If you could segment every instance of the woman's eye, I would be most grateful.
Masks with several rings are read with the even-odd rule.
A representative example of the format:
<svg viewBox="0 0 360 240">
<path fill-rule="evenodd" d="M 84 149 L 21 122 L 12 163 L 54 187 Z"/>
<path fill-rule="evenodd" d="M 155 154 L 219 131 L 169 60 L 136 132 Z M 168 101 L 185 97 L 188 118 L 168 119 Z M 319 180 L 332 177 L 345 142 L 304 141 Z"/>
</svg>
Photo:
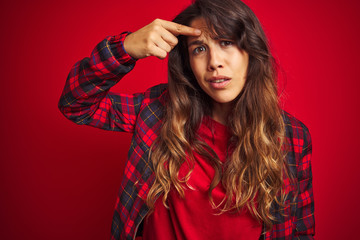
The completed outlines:
<svg viewBox="0 0 360 240">
<path fill-rule="evenodd" d="M 224 40 L 219 43 L 223 46 L 230 46 L 234 44 L 233 41 L 225 40 Z"/>
<path fill-rule="evenodd" d="M 205 51 L 205 47 L 201 46 L 198 46 L 200 47 L 196 47 L 193 51 L 193 55 L 194 53 L 195 55 L 200 53 L 204 51 Z"/>
</svg>

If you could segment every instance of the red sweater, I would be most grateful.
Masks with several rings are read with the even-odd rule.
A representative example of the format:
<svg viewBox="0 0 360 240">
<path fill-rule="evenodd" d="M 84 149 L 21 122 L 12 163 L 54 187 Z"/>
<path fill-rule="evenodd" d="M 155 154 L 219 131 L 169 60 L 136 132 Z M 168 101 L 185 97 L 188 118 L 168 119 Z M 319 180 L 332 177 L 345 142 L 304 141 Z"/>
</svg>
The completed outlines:
<svg viewBox="0 0 360 240">
<path fill-rule="evenodd" d="M 149 217 L 144 219 L 144 226 L 143 239 L 147 240 L 192 239 L 190 240 L 211 239 L 227 239 L 246 240 L 259 239 L 261 232 L 262 224 L 256 221 L 247 210 L 237 213 L 231 213 L 227 212 L 216 216 L 219 210 L 214 210 L 209 202 L 208 191 L 210 184 L 214 176 L 214 170 L 208 161 L 195 153 L 195 166 L 188 183 L 193 189 L 185 188 L 185 199 L 182 199 L 175 190 L 171 190 L 168 199 L 169 209 L 165 208 L 161 201 L 161 197 L 156 201 L 154 211 Z M 200 126 L 198 134 L 217 154 L 221 161 L 225 161 L 228 148 L 227 146 L 229 135 L 227 127 L 215 121 L 208 117 L 206 117 Z M 226 194 L 220 183 L 212 192 L 215 203 L 218 205 Z M 187 174 L 189 169 L 187 164 L 183 164 L 179 172 L 179 178 L 183 177 Z"/>
</svg>

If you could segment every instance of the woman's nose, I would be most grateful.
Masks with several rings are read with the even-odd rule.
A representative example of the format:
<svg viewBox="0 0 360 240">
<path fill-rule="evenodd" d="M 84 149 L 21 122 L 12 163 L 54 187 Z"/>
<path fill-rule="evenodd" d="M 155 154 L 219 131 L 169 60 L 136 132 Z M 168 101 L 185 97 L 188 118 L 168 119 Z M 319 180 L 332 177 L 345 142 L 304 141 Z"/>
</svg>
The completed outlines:
<svg viewBox="0 0 360 240">
<path fill-rule="evenodd" d="M 211 48 L 213 49 L 209 49 L 208 62 L 208 69 L 209 71 L 213 71 L 219 68 L 222 68 L 223 66 L 223 57 L 220 50 L 215 48 Z"/>
</svg>

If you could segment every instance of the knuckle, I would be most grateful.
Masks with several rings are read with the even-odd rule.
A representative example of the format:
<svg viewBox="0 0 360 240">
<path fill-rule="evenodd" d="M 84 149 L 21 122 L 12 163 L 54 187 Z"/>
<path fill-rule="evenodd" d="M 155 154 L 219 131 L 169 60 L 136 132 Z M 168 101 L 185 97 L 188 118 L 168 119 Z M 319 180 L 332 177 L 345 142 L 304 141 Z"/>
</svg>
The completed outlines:
<svg viewBox="0 0 360 240">
<path fill-rule="evenodd" d="M 171 48 L 174 48 L 178 43 L 178 39 L 176 38 L 171 38 L 168 42 L 168 43 Z"/>
<path fill-rule="evenodd" d="M 154 40 L 155 42 L 156 36 L 157 34 L 153 32 L 150 32 L 147 38 L 149 43 L 153 42 Z"/>
<path fill-rule="evenodd" d="M 154 25 L 155 23 L 156 25 L 161 23 L 161 19 L 157 18 L 153 21 Z"/>
<path fill-rule="evenodd" d="M 155 25 L 154 25 L 152 29 L 155 31 L 160 31 L 161 27 L 161 26 L 157 24 Z"/>
<path fill-rule="evenodd" d="M 178 38 L 173 38 L 171 42 L 172 45 L 174 46 L 178 44 Z"/>
<path fill-rule="evenodd" d="M 166 52 L 169 53 L 172 49 L 173 48 L 169 45 L 167 45 L 166 48 Z"/>
<path fill-rule="evenodd" d="M 160 56 L 161 59 L 165 59 L 167 55 L 166 51 L 165 53 L 161 53 Z"/>
<path fill-rule="evenodd" d="M 147 43 L 146 41 L 145 47 L 147 50 L 151 50 L 153 46 L 152 42 L 148 41 Z"/>
</svg>

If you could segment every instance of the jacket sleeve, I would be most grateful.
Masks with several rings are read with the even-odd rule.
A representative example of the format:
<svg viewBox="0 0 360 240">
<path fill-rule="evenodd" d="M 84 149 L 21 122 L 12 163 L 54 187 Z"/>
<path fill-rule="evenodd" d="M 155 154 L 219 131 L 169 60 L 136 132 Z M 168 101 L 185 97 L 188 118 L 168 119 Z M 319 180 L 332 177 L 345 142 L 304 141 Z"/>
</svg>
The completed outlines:
<svg viewBox="0 0 360 240">
<path fill-rule="evenodd" d="M 308 239 L 314 239 L 315 230 L 314 207 L 314 200 L 312 182 L 311 158 L 312 150 L 312 143 L 310 134 L 306 126 L 303 126 L 303 140 L 304 142 L 300 161 L 297 165 L 297 174 L 299 191 L 296 204 L 296 226 L 295 239 L 299 239 L 303 240 Z"/>
<path fill-rule="evenodd" d="M 136 60 L 132 58 L 125 51 L 123 47 L 123 41 L 128 33 L 127 32 L 116 36 L 112 36 L 107 38 L 98 44 L 89 57 L 77 62 L 72 68 L 69 74 L 64 88 L 59 101 L 58 106 L 63 115 L 77 124 L 84 124 L 107 130 L 133 132 L 136 118 L 140 109 L 141 102 L 144 98 L 144 94 L 118 94 L 112 93 L 108 90 L 113 86 L 126 74 L 133 69 Z"/>
</svg>

